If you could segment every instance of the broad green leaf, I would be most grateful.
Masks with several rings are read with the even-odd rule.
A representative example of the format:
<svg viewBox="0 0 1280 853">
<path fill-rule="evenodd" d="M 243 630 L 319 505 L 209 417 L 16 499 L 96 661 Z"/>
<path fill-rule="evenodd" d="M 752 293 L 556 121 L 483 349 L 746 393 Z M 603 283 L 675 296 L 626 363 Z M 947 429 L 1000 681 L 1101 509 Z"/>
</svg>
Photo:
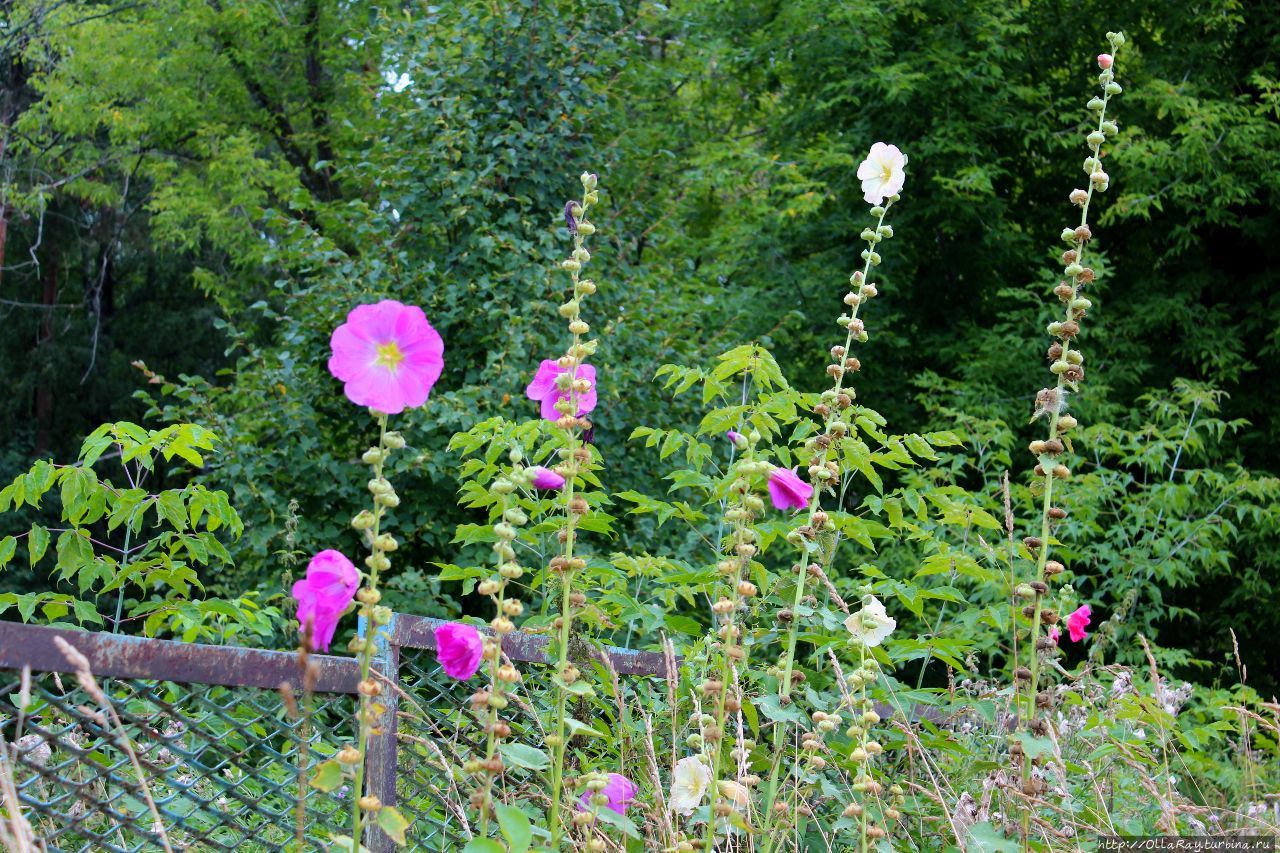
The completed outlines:
<svg viewBox="0 0 1280 853">
<path fill-rule="evenodd" d="M 495 810 L 500 828 L 507 841 L 511 853 L 525 853 L 532 844 L 533 834 L 531 824 L 528 817 L 520 810 L 513 806 L 502 804 L 496 804 Z"/>
<path fill-rule="evenodd" d="M 401 847 L 407 844 L 405 833 L 410 824 L 396 808 L 384 805 L 377 813 L 377 825 L 392 839 Z"/>
<path fill-rule="evenodd" d="M 47 529 L 39 525 L 33 524 L 28 537 L 29 557 L 30 565 L 34 566 L 46 553 L 50 540 L 50 535 Z"/>
<path fill-rule="evenodd" d="M 315 767 L 308 784 L 312 787 L 327 793 L 337 789 L 343 780 L 343 767 L 337 760 L 331 759 L 320 764 Z"/>
<path fill-rule="evenodd" d="M 500 750 L 505 763 L 532 770 L 542 770 L 549 766 L 550 762 L 548 756 L 543 750 L 524 744 L 512 742 L 502 744 Z"/>
</svg>

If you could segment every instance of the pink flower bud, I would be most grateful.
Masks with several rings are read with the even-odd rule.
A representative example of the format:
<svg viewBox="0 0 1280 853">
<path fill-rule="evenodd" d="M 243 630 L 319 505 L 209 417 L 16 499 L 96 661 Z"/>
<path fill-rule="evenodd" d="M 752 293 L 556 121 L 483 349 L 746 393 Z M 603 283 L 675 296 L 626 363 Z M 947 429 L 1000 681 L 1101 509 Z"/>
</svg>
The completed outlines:
<svg viewBox="0 0 1280 853">
<path fill-rule="evenodd" d="M 1104 53 L 1097 56 L 1097 62 L 1100 68 L 1104 70 L 1111 68 L 1113 63 L 1113 55 Z"/>
<path fill-rule="evenodd" d="M 782 468 L 774 468 L 769 477 L 768 486 L 772 502 L 776 508 L 780 510 L 805 508 L 813 494 L 813 487 L 801 479 L 794 470 Z"/>
<path fill-rule="evenodd" d="M 542 466 L 536 466 L 531 469 L 533 473 L 533 484 L 535 488 L 542 490 L 558 490 L 564 487 L 566 481 L 564 477 L 549 469 Z"/>
</svg>

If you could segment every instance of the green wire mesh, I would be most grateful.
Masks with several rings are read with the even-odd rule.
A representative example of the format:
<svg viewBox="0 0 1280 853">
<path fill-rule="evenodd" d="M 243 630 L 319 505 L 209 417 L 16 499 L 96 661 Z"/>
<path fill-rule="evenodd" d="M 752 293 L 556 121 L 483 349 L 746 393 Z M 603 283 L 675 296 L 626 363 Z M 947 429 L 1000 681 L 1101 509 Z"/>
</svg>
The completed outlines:
<svg viewBox="0 0 1280 853">
<path fill-rule="evenodd" d="M 103 679 L 102 685 L 120 716 L 173 849 L 273 851 L 291 848 L 295 833 L 300 763 L 309 768 L 333 754 L 350 725 L 353 698 L 340 695 L 313 696 L 310 723 L 290 715 L 276 691 L 126 679 Z M 68 676 L 39 675 L 32 678 L 30 707 L 18 732 L 17 697 L 20 679 L 11 671 L 0 671 L 0 737 L 16 745 L 15 780 L 24 812 L 47 851 L 137 851 L 161 849 L 160 838 L 131 761 L 106 712 Z M 346 830 L 349 792 L 341 789 L 329 795 L 309 788 L 305 800 L 306 850 L 318 849 L 312 842 Z"/>
<path fill-rule="evenodd" d="M 303 844 L 295 845 L 300 785 L 312 778 L 312 768 L 351 741 L 356 697 L 340 693 L 311 696 L 306 713 L 292 713 L 276 690 L 128 678 L 104 678 L 99 681 L 119 716 L 157 809 L 168 842 L 174 850 L 319 851 L 332 835 L 349 835 L 350 792 L 345 785 L 330 794 L 306 786 Z M 103 708 L 68 675 L 33 674 L 27 713 L 18 715 L 20 675 L 0 667 L 0 739 L 11 744 L 19 801 L 41 844 L 51 853 L 101 851 L 120 853 L 161 849 L 161 839 L 125 745 Z M 469 702 L 481 679 L 465 684 L 442 674 L 433 650 L 400 647 L 394 681 L 383 697 L 396 697 L 395 785 L 397 805 L 409 824 L 406 850 L 436 853 L 460 850 L 474 828 L 468 803 L 474 780 L 462 771 L 467 759 L 485 757 L 485 730 Z M 501 717 L 511 725 L 511 736 L 502 741 L 506 770 L 492 791 L 498 801 L 547 803 L 540 772 L 547 759 L 542 725 L 552 718 L 555 701 L 543 664 L 518 664 L 525 677 Z M 624 764 L 640 760 L 642 744 L 629 743 L 632 721 L 618 718 L 607 705 L 571 710 L 571 715 L 604 732 L 624 733 Z M 661 690 L 661 679 L 626 677 L 618 686 L 632 696 L 616 708 L 620 715 L 640 695 Z M 580 735 L 574 759 L 604 767 L 592 750 L 607 739 Z M 374 830 L 364 838 L 375 851 L 391 850 L 390 841 Z M 594 676 L 602 689 L 609 679 L 601 668 Z M 641 707 L 654 707 L 655 695 L 641 700 Z"/>
</svg>

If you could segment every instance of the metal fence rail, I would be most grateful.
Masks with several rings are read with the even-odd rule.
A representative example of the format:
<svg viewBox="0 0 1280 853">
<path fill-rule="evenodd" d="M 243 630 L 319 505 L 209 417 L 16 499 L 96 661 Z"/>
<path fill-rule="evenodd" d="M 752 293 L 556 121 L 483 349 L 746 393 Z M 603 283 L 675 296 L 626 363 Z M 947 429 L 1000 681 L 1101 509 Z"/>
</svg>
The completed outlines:
<svg viewBox="0 0 1280 853">
<path fill-rule="evenodd" d="M 136 851 L 160 849 L 160 839 L 126 746 L 100 706 L 71 676 L 74 669 L 52 641 L 59 636 L 84 654 L 122 722 L 171 846 L 176 850 L 274 851 L 289 848 L 295 837 L 300 786 L 313 768 L 351 740 L 358 667 L 353 658 L 311 655 L 313 686 L 307 714 L 292 714 L 281 690 L 286 683 L 301 704 L 304 676 L 295 653 L 175 642 L 0 622 L 0 740 L 15 742 L 18 799 L 47 851 Z M 434 658 L 436 620 L 396 613 L 386 630 L 374 666 L 389 683 L 387 727 L 369 743 L 366 771 L 370 791 L 387 804 L 398 804 L 412 823 L 408 832 L 411 851 L 456 850 L 466 836 L 466 791 L 457 771 L 482 737 L 469 709 L 470 686 L 442 676 Z M 303 797 L 308 850 L 331 834 L 346 834 L 351 792 L 341 788 L 329 794 L 307 788 Z M 608 648 L 595 654 L 638 689 L 646 689 L 640 676 L 665 675 L 665 660 L 658 654 Z M 541 744 L 539 724 L 551 697 L 535 690 L 522 690 L 513 720 L 514 740 Z M 516 633 L 504 639 L 504 653 L 516 662 L 545 663 L 547 638 Z M 22 669 L 30 669 L 30 708 L 18 733 Z M 363 842 L 377 853 L 396 848 L 378 829 L 370 827 Z M 525 685 L 542 685 L 547 679 L 529 678 Z"/>
</svg>

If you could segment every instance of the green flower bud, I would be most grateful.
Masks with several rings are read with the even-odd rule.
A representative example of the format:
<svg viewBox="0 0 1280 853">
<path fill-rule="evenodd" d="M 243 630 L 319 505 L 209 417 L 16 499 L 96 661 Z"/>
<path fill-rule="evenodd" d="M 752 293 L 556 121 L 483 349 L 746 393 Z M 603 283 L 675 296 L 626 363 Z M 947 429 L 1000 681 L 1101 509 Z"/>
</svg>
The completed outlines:
<svg viewBox="0 0 1280 853">
<path fill-rule="evenodd" d="M 860 235 L 861 240 L 875 244 L 882 238 L 871 228 L 864 228 Z"/>
<path fill-rule="evenodd" d="M 1018 585 L 1015 589 L 1015 595 L 1024 599 L 1031 600 L 1035 598 L 1035 590 L 1027 584 L 1023 583 Z"/>
<path fill-rule="evenodd" d="M 1084 270 L 1083 266 L 1077 263 L 1071 263 L 1064 270 L 1065 275 L 1073 278 L 1079 275 Z"/>
<path fill-rule="evenodd" d="M 1088 101 L 1087 108 L 1094 111 L 1101 111 L 1104 107 L 1104 102 L 1101 98 L 1095 97 Z"/>
<path fill-rule="evenodd" d="M 1056 375 L 1061 375 L 1067 372 L 1071 367 L 1070 363 L 1064 360 L 1057 360 L 1050 367 L 1051 372 Z"/>
<path fill-rule="evenodd" d="M 492 487 L 492 491 L 498 494 L 503 495 L 511 494 L 515 488 L 514 482 L 504 477 L 496 480 Z"/>
<path fill-rule="evenodd" d="M 1119 83 L 1111 82 L 1106 85 L 1104 91 L 1109 95 L 1119 95 L 1123 90 Z"/>
<path fill-rule="evenodd" d="M 1118 131 L 1118 125 L 1112 121 L 1105 121 L 1100 126 L 1101 131 L 1108 136 L 1115 135 Z"/>
<path fill-rule="evenodd" d="M 883 216 L 886 211 L 884 207 L 878 205 L 871 208 L 869 212 L 872 217 L 878 218 Z"/>
<path fill-rule="evenodd" d="M 351 520 L 351 526 L 357 530 L 366 530 L 371 529 L 374 525 L 375 519 L 372 513 L 368 510 L 362 510 Z"/>
<path fill-rule="evenodd" d="M 393 552 L 397 550 L 398 546 L 398 542 L 395 537 L 388 533 L 382 533 L 374 540 L 374 546 L 384 552 Z"/>
<path fill-rule="evenodd" d="M 590 191 L 596 189 L 598 182 L 598 175 L 584 171 L 580 177 L 581 182 L 585 190 Z"/>
<path fill-rule="evenodd" d="M 406 442 L 402 435 L 397 431 L 386 432 L 383 438 L 383 444 L 387 449 L 396 450 L 402 449 L 406 446 Z"/>
<path fill-rule="evenodd" d="M 1064 228 L 1061 233 L 1061 239 L 1068 244 L 1074 244 L 1075 240 L 1075 233 L 1073 228 Z"/>
<path fill-rule="evenodd" d="M 584 201 L 589 205 L 595 205 L 598 201 L 598 192 L 592 191 L 587 193 L 584 197 Z"/>
<path fill-rule="evenodd" d="M 585 236 L 589 236 L 595 233 L 596 229 L 592 223 L 583 221 L 585 222 L 579 222 L 577 229 L 579 233 Z"/>
<path fill-rule="evenodd" d="M 382 462 L 386 458 L 385 453 L 382 449 L 371 447 L 364 452 L 361 458 L 364 463 L 368 465 L 376 465 Z"/>
<path fill-rule="evenodd" d="M 576 299 L 562 304 L 558 307 L 558 313 L 563 317 L 567 319 L 577 315 L 580 309 L 580 305 Z"/>
<path fill-rule="evenodd" d="M 1064 355 L 1065 360 L 1074 365 L 1079 365 L 1083 363 L 1084 359 L 1083 354 L 1077 350 L 1069 350 Z"/>
<path fill-rule="evenodd" d="M 1106 136 L 1103 132 L 1095 130 L 1087 136 L 1087 142 L 1095 148 L 1101 145 L 1105 141 Z"/>
<path fill-rule="evenodd" d="M 581 271 L 581 264 L 576 260 L 571 258 L 561 261 L 560 265 L 562 269 L 571 273 Z"/>
<path fill-rule="evenodd" d="M 892 226 L 887 224 L 885 225 L 878 226 L 877 231 L 883 238 L 891 238 L 895 235 Z"/>
</svg>

